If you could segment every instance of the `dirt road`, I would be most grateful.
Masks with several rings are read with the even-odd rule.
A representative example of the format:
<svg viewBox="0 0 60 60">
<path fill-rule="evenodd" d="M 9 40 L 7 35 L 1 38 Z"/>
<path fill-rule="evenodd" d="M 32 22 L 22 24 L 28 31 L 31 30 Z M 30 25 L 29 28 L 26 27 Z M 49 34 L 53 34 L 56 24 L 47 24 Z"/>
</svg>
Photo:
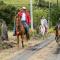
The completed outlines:
<svg viewBox="0 0 60 60">
<path fill-rule="evenodd" d="M 48 37 L 46 40 L 43 41 L 42 43 L 39 43 L 38 45 L 36 45 L 25 50 L 23 53 L 18 54 L 18 55 L 12 58 L 10 60 L 38 60 L 38 58 L 36 59 L 36 55 L 35 54 L 37 53 L 38 54 L 39 51 L 43 49 L 45 51 L 44 48 L 49 45 L 50 45 L 50 43 L 54 42 L 54 36 L 50 36 L 50 37 Z M 40 53 L 43 54 L 44 52 Z M 34 59 L 31 58 L 34 57 Z M 39 60 L 40 60 L 40 59 Z"/>
</svg>

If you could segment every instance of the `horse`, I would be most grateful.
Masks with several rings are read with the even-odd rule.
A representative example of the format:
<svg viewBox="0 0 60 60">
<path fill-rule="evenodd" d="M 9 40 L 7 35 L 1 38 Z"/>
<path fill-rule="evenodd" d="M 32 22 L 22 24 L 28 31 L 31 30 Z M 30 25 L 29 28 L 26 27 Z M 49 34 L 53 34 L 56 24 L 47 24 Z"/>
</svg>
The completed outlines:
<svg viewBox="0 0 60 60">
<path fill-rule="evenodd" d="M 55 30 L 55 39 L 57 44 L 60 45 L 60 26 L 58 29 L 58 25 L 60 25 L 60 24 L 57 24 L 54 30 Z"/>
<path fill-rule="evenodd" d="M 29 40 L 27 39 L 28 37 L 28 36 L 24 26 L 21 22 L 21 20 L 19 18 L 18 16 L 16 19 L 16 30 L 17 42 L 19 48 L 19 39 L 20 41 L 19 36 L 21 36 L 22 41 L 21 39 L 22 46 L 24 49 L 24 37 L 26 34 L 26 40 Z"/>
<path fill-rule="evenodd" d="M 40 29 L 41 35 L 43 36 L 43 40 L 46 35 L 47 33 L 47 29 L 43 24 L 43 27 L 41 24 Z"/>
</svg>

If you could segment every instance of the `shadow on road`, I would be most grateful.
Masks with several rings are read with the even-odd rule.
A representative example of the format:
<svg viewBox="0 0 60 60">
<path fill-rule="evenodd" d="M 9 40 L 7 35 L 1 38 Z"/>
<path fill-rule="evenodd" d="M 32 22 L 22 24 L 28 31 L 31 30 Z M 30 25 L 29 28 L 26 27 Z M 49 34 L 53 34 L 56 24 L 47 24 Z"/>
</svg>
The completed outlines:
<svg viewBox="0 0 60 60">
<path fill-rule="evenodd" d="M 15 47 L 17 44 L 13 42 L 2 42 L 4 43 L 0 43 L 0 49 L 7 49 Z"/>
<path fill-rule="evenodd" d="M 58 46 L 54 54 L 60 54 L 60 46 Z"/>
</svg>

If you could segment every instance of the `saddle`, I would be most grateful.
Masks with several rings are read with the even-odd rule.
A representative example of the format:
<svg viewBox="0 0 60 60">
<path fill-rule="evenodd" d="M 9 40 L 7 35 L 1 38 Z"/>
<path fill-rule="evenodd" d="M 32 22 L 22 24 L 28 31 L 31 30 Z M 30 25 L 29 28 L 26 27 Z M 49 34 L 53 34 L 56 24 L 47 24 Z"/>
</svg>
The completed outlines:
<svg viewBox="0 0 60 60">
<path fill-rule="evenodd" d="M 24 26 L 22 25 L 24 24 L 20 24 L 17 28 L 19 33 L 19 35 L 24 34 L 25 30 Z"/>
</svg>

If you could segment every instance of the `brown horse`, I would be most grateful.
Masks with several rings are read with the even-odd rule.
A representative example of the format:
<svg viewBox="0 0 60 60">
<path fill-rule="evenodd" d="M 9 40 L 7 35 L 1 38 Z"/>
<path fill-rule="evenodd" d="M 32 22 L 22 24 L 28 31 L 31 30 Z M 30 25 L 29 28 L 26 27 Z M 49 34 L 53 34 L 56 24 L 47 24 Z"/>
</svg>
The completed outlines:
<svg viewBox="0 0 60 60">
<path fill-rule="evenodd" d="M 27 39 L 27 34 L 26 34 L 24 25 L 22 24 L 20 18 L 18 17 L 16 17 L 16 30 L 17 42 L 19 48 L 19 37 L 20 35 L 22 40 L 21 41 L 23 49 L 24 47 L 24 36 L 25 34 Z"/>
<path fill-rule="evenodd" d="M 60 28 L 59 24 L 57 24 L 54 30 L 55 30 L 55 38 L 58 45 L 60 45 Z M 59 27 L 58 28 L 58 26 L 59 26 Z"/>
</svg>

